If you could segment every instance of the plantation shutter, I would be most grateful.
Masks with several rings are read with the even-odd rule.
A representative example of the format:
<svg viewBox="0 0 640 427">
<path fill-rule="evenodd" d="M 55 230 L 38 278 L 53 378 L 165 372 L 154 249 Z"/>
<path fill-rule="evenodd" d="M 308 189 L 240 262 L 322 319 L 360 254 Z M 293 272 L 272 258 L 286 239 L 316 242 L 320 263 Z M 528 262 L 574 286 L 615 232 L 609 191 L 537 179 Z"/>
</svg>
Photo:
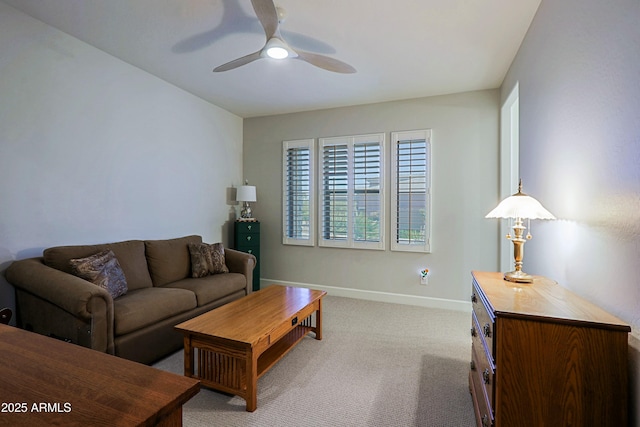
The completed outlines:
<svg viewBox="0 0 640 427">
<path fill-rule="evenodd" d="M 322 236 L 324 240 L 346 241 L 347 236 L 349 207 L 348 184 L 348 146 L 345 144 L 323 145 L 323 150 L 322 159 L 323 163 L 322 168 L 323 179 L 322 188 Z"/>
<path fill-rule="evenodd" d="M 394 211 L 392 215 L 392 250 L 417 251 L 430 252 L 430 185 L 429 181 L 430 167 L 430 131 L 426 131 L 402 132 L 393 133 L 394 146 L 392 183 L 394 190 L 392 200 Z"/>
<path fill-rule="evenodd" d="M 314 147 L 313 140 L 304 140 L 300 141 L 284 141 L 283 146 L 283 162 L 284 166 L 283 175 L 283 244 L 315 245 L 315 227 L 313 223 L 314 207 L 314 193 L 313 176 L 314 168 L 313 153 Z"/>
<path fill-rule="evenodd" d="M 382 237 L 380 218 L 381 201 L 380 196 L 381 165 L 381 145 L 377 142 L 354 144 L 354 165 L 353 170 L 354 178 L 353 229 L 353 237 L 354 241 L 380 242 Z"/>
<path fill-rule="evenodd" d="M 384 198 L 382 189 L 384 141 L 384 134 L 371 134 L 373 135 L 352 136 L 320 139 L 322 182 L 320 193 L 320 207 L 321 235 L 320 246 L 343 247 L 365 249 L 384 249 L 383 233 L 384 229 L 383 206 Z"/>
</svg>

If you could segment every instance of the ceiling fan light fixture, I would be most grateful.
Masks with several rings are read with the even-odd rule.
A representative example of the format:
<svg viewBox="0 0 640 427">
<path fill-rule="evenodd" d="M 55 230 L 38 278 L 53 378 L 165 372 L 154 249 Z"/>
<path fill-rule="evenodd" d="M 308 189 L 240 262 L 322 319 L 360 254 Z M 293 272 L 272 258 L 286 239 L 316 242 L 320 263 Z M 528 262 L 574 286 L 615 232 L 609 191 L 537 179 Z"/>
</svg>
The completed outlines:
<svg viewBox="0 0 640 427">
<path fill-rule="evenodd" d="M 264 48 L 264 52 L 268 57 L 276 59 L 282 59 L 286 58 L 290 56 L 290 52 L 284 42 L 276 37 L 272 37 L 266 44 Z"/>
<path fill-rule="evenodd" d="M 270 58 L 279 59 L 283 59 L 288 57 L 289 55 L 287 50 L 281 47 L 272 47 L 267 50 L 267 54 Z"/>
<path fill-rule="evenodd" d="M 252 5 L 261 24 L 265 32 L 266 40 L 264 47 L 259 50 L 226 63 L 214 68 L 213 72 L 219 72 L 231 70 L 263 58 L 272 58 L 280 60 L 289 58 L 298 59 L 317 67 L 328 71 L 347 74 L 356 72 L 356 69 L 350 65 L 333 58 L 320 54 L 299 50 L 295 50 L 287 44 L 280 34 L 279 26 L 284 20 L 286 13 L 283 9 L 276 7 L 272 0 L 252 0 Z"/>
</svg>

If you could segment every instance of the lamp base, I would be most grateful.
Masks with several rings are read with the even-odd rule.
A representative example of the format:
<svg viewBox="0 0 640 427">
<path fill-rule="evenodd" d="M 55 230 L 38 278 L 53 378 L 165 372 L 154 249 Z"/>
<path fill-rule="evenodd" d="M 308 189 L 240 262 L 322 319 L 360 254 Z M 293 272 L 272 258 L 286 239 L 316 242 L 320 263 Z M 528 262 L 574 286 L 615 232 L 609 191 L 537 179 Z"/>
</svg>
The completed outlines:
<svg viewBox="0 0 640 427">
<path fill-rule="evenodd" d="M 243 209 L 242 207 L 241 214 L 241 218 L 246 219 L 251 219 L 253 218 L 252 214 L 252 210 L 248 202 L 244 202 Z"/>
<path fill-rule="evenodd" d="M 505 273 L 504 276 L 504 280 L 511 281 L 509 282 L 526 283 L 533 283 L 534 279 L 533 276 L 530 275 L 521 271 L 510 271 L 512 272 Z"/>
</svg>

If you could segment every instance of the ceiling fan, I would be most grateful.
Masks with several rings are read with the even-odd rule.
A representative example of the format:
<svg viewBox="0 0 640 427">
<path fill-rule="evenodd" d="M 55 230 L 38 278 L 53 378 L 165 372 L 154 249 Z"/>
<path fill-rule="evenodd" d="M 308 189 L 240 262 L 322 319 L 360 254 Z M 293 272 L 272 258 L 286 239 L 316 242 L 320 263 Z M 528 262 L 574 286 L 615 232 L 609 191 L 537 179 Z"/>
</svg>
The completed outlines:
<svg viewBox="0 0 640 427">
<path fill-rule="evenodd" d="M 300 50 L 295 50 L 289 46 L 280 34 L 279 24 L 283 21 L 284 12 L 281 8 L 277 8 L 272 0 L 252 0 L 252 5 L 260 22 L 264 29 L 267 40 L 263 48 L 255 52 L 216 67 L 213 71 L 218 72 L 228 71 L 262 58 L 286 59 L 284 58 L 299 59 L 305 61 L 317 67 L 330 71 L 340 73 L 354 73 L 357 71 L 352 66 L 336 59 L 327 56 Z"/>
</svg>

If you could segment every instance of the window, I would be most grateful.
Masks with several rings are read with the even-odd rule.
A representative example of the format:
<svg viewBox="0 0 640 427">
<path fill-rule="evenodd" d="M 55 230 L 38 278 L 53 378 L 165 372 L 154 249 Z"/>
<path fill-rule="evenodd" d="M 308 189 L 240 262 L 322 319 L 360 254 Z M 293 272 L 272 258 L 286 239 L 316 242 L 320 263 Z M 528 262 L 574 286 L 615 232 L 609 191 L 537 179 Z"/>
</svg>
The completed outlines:
<svg viewBox="0 0 640 427">
<path fill-rule="evenodd" d="M 283 244 L 300 245 L 306 245 L 311 246 L 315 245 L 315 228 L 314 219 L 315 211 L 314 154 L 315 146 L 313 139 L 283 142 Z"/>
<path fill-rule="evenodd" d="M 430 239 L 430 150 L 431 130 L 418 130 L 420 131 L 398 132 L 392 132 L 392 173 L 391 180 L 392 192 L 391 249 L 397 251 L 430 252 L 431 248 Z"/>
<path fill-rule="evenodd" d="M 328 138 L 320 139 L 320 154 L 319 165 L 321 172 L 319 217 L 320 223 L 320 246 L 384 250 L 384 199 L 383 184 L 384 134 Z"/>
</svg>

